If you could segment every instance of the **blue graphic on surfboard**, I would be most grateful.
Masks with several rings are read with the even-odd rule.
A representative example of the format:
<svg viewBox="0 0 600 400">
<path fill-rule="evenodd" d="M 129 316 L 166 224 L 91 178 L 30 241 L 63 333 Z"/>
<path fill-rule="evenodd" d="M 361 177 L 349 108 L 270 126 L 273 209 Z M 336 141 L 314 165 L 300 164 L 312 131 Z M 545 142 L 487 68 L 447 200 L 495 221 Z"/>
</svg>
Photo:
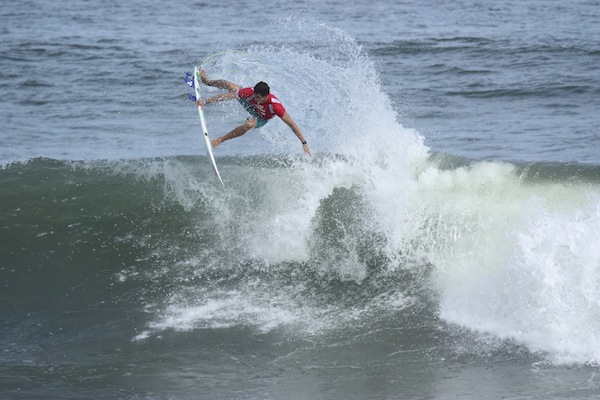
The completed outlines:
<svg viewBox="0 0 600 400">
<path fill-rule="evenodd" d="M 208 155 L 212 164 L 213 169 L 216 175 L 220 182 L 224 185 L 224 183 L 220 175 L 215 159 L 212 149 L 212 146 L 210 138 L 208 134 L 203 108 L 199 106 L 197 106 L 204 138 L 207 150 Z M 200 86 L 198 81 L 199 75 L 199 70 L 197 66 L 195 66 L 193 75 L 188 72 L 184 79 L 187 85 L 191 87 L 195 90 L 195 96 L 188 94 L 188 96 L 191 100 L 195 101 L 201 97 L 200 90 Z"/>
</svg>

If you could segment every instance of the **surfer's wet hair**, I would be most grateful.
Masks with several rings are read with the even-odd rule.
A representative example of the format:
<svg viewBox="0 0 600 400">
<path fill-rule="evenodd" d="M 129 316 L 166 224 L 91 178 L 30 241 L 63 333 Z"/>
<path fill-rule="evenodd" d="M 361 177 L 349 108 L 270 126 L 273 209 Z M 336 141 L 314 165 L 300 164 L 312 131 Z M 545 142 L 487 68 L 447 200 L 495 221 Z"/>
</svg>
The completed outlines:
<svg viewBox="0 0 600 400">
<path fill-rule="evenodd" d="M 261 81 L 254 86 L 254 93 L 259 95 L 262 96 L 266 96 L 270 93 L 270 89 L 267 83 Z"/>
</svg>

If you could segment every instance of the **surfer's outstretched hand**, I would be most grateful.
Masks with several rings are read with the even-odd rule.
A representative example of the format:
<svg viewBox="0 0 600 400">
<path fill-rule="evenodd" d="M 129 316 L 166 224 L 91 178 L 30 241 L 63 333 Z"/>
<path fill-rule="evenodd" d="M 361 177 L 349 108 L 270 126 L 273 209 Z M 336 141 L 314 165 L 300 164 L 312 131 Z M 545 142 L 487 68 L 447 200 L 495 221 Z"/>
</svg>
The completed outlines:
<svg viewBox="0 0 600 400">
<path fill-rule="evenodd" d="M 312 155 L 309 148 L 307 144 L 303 144 L 303 149 L 305 153 L 312 157 Z"/>
</svg>

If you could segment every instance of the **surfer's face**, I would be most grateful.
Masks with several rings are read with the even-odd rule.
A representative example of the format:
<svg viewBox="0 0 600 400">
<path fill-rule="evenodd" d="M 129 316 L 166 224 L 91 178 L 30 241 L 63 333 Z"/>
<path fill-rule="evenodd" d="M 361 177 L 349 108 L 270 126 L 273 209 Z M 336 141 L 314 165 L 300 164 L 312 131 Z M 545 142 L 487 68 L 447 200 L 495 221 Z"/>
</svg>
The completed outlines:
<svg viewBox="0 0 600 400">
<path fill-rule="evenodd" d="M 262 103 L 266 101 L 267 97 L 268 96 L 264 96 L 259 94 L 255 94 L 255 99 L 257 102 Z"/>
</svg>

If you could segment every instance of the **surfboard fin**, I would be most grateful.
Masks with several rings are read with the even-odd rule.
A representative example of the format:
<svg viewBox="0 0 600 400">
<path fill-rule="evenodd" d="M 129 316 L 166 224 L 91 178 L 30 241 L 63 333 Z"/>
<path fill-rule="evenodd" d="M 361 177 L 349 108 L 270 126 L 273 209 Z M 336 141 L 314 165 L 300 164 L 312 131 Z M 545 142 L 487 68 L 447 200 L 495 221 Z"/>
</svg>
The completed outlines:
<svg viewBox="0 0 600 400">
<path fill-rule="evenodd" d="M 186 72 L 186 74 L 184 78 L 185 83 L 189 86 L 189 87 L 194 88 L 194 81 L 192 73 L 188 72 Z"/>
</svg>

